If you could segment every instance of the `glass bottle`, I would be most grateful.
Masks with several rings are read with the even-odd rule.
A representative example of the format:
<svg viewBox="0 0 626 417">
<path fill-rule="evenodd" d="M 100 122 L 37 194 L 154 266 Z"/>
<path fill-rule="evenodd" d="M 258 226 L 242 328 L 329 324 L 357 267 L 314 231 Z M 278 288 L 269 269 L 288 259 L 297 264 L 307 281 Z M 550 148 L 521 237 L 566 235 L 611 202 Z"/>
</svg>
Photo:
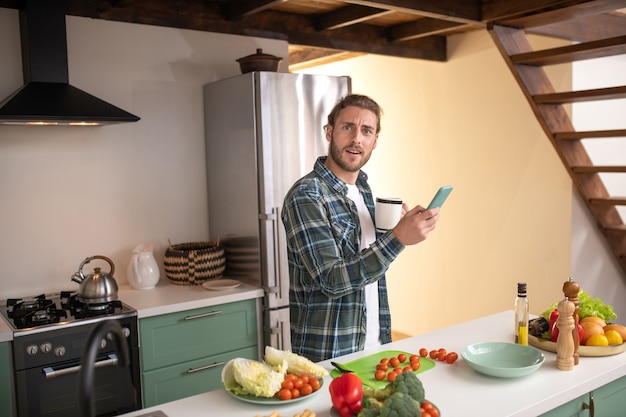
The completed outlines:
<svg viewBox="0 0 626 417">
<path fill-rule="evenodd" d="M 527 288 L 526 283 L 518 283 L 517 297 L 515 300 L 514 316 L 515 314 L 515 343 L 528 346 L 528 323 L 529 305 L 527 297 Z"/>
</svg>

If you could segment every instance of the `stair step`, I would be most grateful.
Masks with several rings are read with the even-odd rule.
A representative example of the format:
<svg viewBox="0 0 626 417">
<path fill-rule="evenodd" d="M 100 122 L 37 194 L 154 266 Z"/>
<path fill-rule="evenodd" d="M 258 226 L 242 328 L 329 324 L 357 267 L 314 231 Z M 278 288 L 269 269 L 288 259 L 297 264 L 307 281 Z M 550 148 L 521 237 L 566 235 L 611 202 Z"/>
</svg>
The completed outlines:
<svg viewBox="0 0 626 417">
<path fill-rule="evenodd" d="M 603 57 L 626 54 L 626 35 L 616 37 L 554 48 L 516 54 L 510 56 L 513 63 L 539 66 L 546 65 L 552 65 L 572 62 L 582 60 Z"/>
<path fill-rule="evenodd" d="M 606 197 L 604 198 L 590 198 L 589 201 L 590 204 L 605 205 L 626 205 L 626 197 Z"/>
<path fill-rule="evenodd" d="M 619 86 L 614 87 L 595 89 L 546 94 L 541 94 L 533 96 L 534 101 L 538 104 L 556 104 L 593 101 L 601 100 L 618 99 L 626 98 L 626 86 Z"/>
<path fill-rule="evenodd" d="M 623 236 L 626 236 L 626 225 L 616 225 L 618 226 L 614 226 L 606 227 L 605 229 L 606 231 L 611 233 Z"/>
<path fill-rule="evenodd" d="M 575 140 L 582 139 L 601 138 L 622 137 L 626 137 L 626 129 L 618 129 L 614 130 L 591 131 L 567 132 L 556 132 L 553 137 L 557 140 Z"/>
<path fill-rule="evenodd" d="M 572 166 L 571 168 L 574 173 L 586 174 L 587 173 L 626 173 L 626 166 Z"/>
</svg>

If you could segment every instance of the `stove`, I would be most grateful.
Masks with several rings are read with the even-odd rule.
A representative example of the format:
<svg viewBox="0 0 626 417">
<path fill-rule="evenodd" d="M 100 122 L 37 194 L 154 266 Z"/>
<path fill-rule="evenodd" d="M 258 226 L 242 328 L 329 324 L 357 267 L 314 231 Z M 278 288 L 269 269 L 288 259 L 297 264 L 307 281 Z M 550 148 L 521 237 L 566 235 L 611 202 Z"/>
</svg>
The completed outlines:
<svg viewBox="0 0 626 417">
<path fill-rule="evenodd" d="M 115 320 L 121 325 L 128 345 L 131 361 L 129 368 L 118 367 L 115 343 L 107 337 L 100 340 L 95 375 L 94 391 L 96 415 L 101 416 L 113 416 L 141 408 L 141 396 L 139 362 L 139 347 L 137 311 L 119 300 L 97 304 L 86 304 L 78 300 L 78 292 L 65 291 L 55 294 L 45 294 L 29 297 L 8 299 L 5 305 L 0 305 L 0 314 L 13 330 L 12 352 L 17 415 L 27 417 L 34 416 L 59 417 L 78 416 L 78 377 L 80 370 L 80 362 L 85 353 L 87 340 L 92 330 L 103 320 Z"/>
<path fill-rule="evenodd" d="M 57 327 L 86 324 L 88 322 L 96 322 L 113 316 L 118 318 L 123 317 L 136 316 L 136 310 L 118 300 L 110 302 L 97 304 L 86 304 L 78 300 L 78 293 L 69 291 L 64 291 L 58 294 L 48 295 L 43 294 L 33 297 L 8 299 L 5 306 L 0 306 L 0 313 L 14 330 L 14 335 L 18 336 L 52 330 Z"/>
</svg>

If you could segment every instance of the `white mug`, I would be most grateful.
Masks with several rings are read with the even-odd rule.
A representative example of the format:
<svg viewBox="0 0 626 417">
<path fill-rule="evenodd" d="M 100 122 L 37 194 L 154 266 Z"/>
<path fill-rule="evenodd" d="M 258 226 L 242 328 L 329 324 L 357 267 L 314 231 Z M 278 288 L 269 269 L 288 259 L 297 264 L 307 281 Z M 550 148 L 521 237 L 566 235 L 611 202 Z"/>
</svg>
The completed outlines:
<svg viewBox="0 0 626 417">
<path fill-rule="evenodd" d="M 402 211 L 402 199 L 398 198 L 380 198 L 376 197 L 375 220 L 376 229 L 383 232 L 394 228 L 400 220 Z"/>
</svg>

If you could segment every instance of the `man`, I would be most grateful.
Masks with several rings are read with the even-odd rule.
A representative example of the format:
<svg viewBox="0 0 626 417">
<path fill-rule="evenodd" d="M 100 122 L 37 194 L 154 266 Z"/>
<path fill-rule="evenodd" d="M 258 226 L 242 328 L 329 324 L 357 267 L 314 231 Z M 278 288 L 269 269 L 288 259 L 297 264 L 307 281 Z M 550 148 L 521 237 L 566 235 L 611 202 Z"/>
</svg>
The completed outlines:
<svg viewBox="0 0 626 417">
<path fill-rule="evenodd" d="M 374 224 L 374 203 L 366 174 L 360 170 L 369 159 L 377 143 L 380 127 L 381 110 L 378 104 L 367 96 L 349 95 L 338 102 L 328 117 L 325 134 L 329 144 L 328 156 L 318 158 L 312 172 L 297 181 L 286 195 L 282 211 L 282 220 L 286 230 L 290 281 L 290 311 L 292 351 L 315 361 L 328 359 L 391 341 L 391 322 L 385 277 L 386 270 L 405 247 L 423 241 L 435 227 L 439 217 L 439 208 L 426 211 L 421 205 L 410 210 L 404 205 L 402 218 L 394 229 L 377 235 Z"/>
</svg>

